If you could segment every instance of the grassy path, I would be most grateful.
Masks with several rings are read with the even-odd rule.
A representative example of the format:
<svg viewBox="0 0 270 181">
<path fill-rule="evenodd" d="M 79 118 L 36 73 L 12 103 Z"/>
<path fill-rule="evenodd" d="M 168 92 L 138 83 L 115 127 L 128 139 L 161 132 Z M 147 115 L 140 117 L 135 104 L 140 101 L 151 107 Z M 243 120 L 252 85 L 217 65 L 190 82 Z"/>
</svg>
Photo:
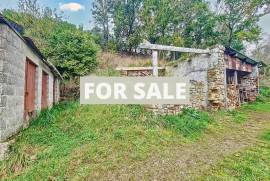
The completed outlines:
<svg viewBox="0 0 270 181">
<path fill-rule="evenodd" d="M 266 130 L 270 128 L 270 112 L 251 112 L 249 115 L 249 119 L 247 122 L 240 124 L 235 124 L 225 123 L 223 128 L 217 132 L 208 133 L 198 141 L 187 145 L 166 150 L 162 154 L 156 155 L 142 162 L 128 166 L 116 171 L 110 172 L 101 178 L 94 178 L 90 177 L 89 180 L 95 179 L 106 180 L 140 180 L 144 179 L 149 180 L 191 180 L 199 177 L 204 174 L 205 171 L 224 159 L 225 157 L 249 147 L 259 142 L 258 135 L 262 134 Z"/>
</svg>

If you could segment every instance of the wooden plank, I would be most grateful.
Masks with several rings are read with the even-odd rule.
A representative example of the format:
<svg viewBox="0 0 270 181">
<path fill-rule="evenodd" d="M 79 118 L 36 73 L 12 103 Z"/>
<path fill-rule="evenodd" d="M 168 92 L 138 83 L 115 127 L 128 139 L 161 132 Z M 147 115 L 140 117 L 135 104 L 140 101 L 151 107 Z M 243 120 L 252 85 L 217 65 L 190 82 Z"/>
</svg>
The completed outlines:
<svg viewBox="0 0 270 181">
<path fill-rule="evenodd" d="M 155 44 L 148 43 L 144 43 L 139 45 L 139 48 L 144 49 L 156 50 L 165 51 L 170 51 L 177 52 L 188 53 L 205 54 L 210 54 L 210 50 L 204 49 L 185 48 L 183 47 L 167 46 Z"/>
<path fill-rule="evenodd" d="M 158 51 L 154 51 L 156 50 L 152 51 L 152 60 L 153 72 L 153 76 L 158 77 Z"/>
<path fill-rule="evenodd" d="M 116 70 L 119 71 L 138 71 L 149 70 L 153 70 L 153 67 L 117 67 Z M 159 70 L 165 70 L 165 67 L 158 67 Z"/>
<path fill-rule="evenodd" d="M 238 85 L 238 76 L 237 71 L 234 71 L 234 81 L 235 85 Z"/>
</svg>

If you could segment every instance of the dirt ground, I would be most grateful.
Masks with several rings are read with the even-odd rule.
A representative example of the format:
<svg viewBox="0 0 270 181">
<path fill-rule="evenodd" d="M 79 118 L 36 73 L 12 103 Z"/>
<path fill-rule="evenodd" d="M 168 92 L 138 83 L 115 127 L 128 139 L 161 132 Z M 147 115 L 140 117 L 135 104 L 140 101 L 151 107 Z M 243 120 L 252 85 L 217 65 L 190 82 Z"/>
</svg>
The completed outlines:
<svg viewBox="0 0 270 181">
<path fill-rule="evenodd" d="M 102 178 L 89 178 L 89 180 L 167 180 L 198 180 L 201 175 L 208 169 L 215 165 L 225 157 L 249 147 L 259 142 L 258 135 L 270 128 L 270 113 L 252 113 L 249 117 L 250 119 L 244 123 L 240 124 L 225 124 L 224 128 L 217 132 L 209 132 L 199 140 L 181 147 L 171 148 L 166 149 L 162 154 L 156 155 L 145 161 L 106 173 Z"/>
</svg>

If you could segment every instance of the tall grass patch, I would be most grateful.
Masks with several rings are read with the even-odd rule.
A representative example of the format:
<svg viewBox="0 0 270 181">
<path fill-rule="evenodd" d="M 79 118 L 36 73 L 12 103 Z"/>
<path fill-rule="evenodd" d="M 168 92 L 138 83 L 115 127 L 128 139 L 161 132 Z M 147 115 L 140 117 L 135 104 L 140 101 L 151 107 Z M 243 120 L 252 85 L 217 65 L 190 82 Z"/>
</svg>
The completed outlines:
<svg viewBox="0 0 270 181">
<path fill-rule="evenodd" d="M 184 109 L 182 113 L 175 116 L 173 115 L 169 115 L 164 117 L 164 121 L 166 126 L 176 131 L 181 134 L 185 137 L 194 138 L 196 138 L 201 135 L 201 134 L 207 127 L 212 121 L 212 120 L 207 112 L 199 111 L 194 109 L 188 108 L 189 109 Z"/>
</svg>

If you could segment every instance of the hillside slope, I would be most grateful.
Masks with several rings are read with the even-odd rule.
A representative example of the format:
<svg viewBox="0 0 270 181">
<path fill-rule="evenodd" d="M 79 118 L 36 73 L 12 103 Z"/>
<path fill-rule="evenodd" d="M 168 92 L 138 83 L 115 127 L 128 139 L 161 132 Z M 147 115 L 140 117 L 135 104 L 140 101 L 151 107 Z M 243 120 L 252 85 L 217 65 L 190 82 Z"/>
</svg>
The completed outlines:
<svg viewBox="0 0 270 181">
<path fill-rule="evenodd" d="M 197 169 L 201 164 L 205 164 L 201 169 L 207 169 L 218 162 L 224 156 L 232 154 L 257 143 L 255 137 L 266 129 L 270 129 L 269 120 L 270 103 L 259 103 L 245 106 L 240 110 L 232 112 L 223 112 L 209 113 L 192 110 L 186 110 L 182 115 L 161 117 L 152 115 L 139 106 L 80 106 L 78 102 L 62 103 L 51 110 L 44 111 L 39 118 L 33 121 L 29 128 L 20 133 L 16 138 L 16 142 L 12 146 L 10 158 L 0 164 L 0 179 L 5 180 L 79 180 L 86 179 L 93 180 L 115 178 L 115 180 L 127 178 L 133 179 L 138 178 L 157 178 L 158 175 L 179 177 L 192 172 L 195 176 L 200 174 Z M 183 166 L 182 160 L 188 168 L 181 169 L 183 174 L 173 174 Z M 262 122 L 256 115 L 263 115 Z M 212 155 L 212 159 L 206 159 Z"/>
</svg>

